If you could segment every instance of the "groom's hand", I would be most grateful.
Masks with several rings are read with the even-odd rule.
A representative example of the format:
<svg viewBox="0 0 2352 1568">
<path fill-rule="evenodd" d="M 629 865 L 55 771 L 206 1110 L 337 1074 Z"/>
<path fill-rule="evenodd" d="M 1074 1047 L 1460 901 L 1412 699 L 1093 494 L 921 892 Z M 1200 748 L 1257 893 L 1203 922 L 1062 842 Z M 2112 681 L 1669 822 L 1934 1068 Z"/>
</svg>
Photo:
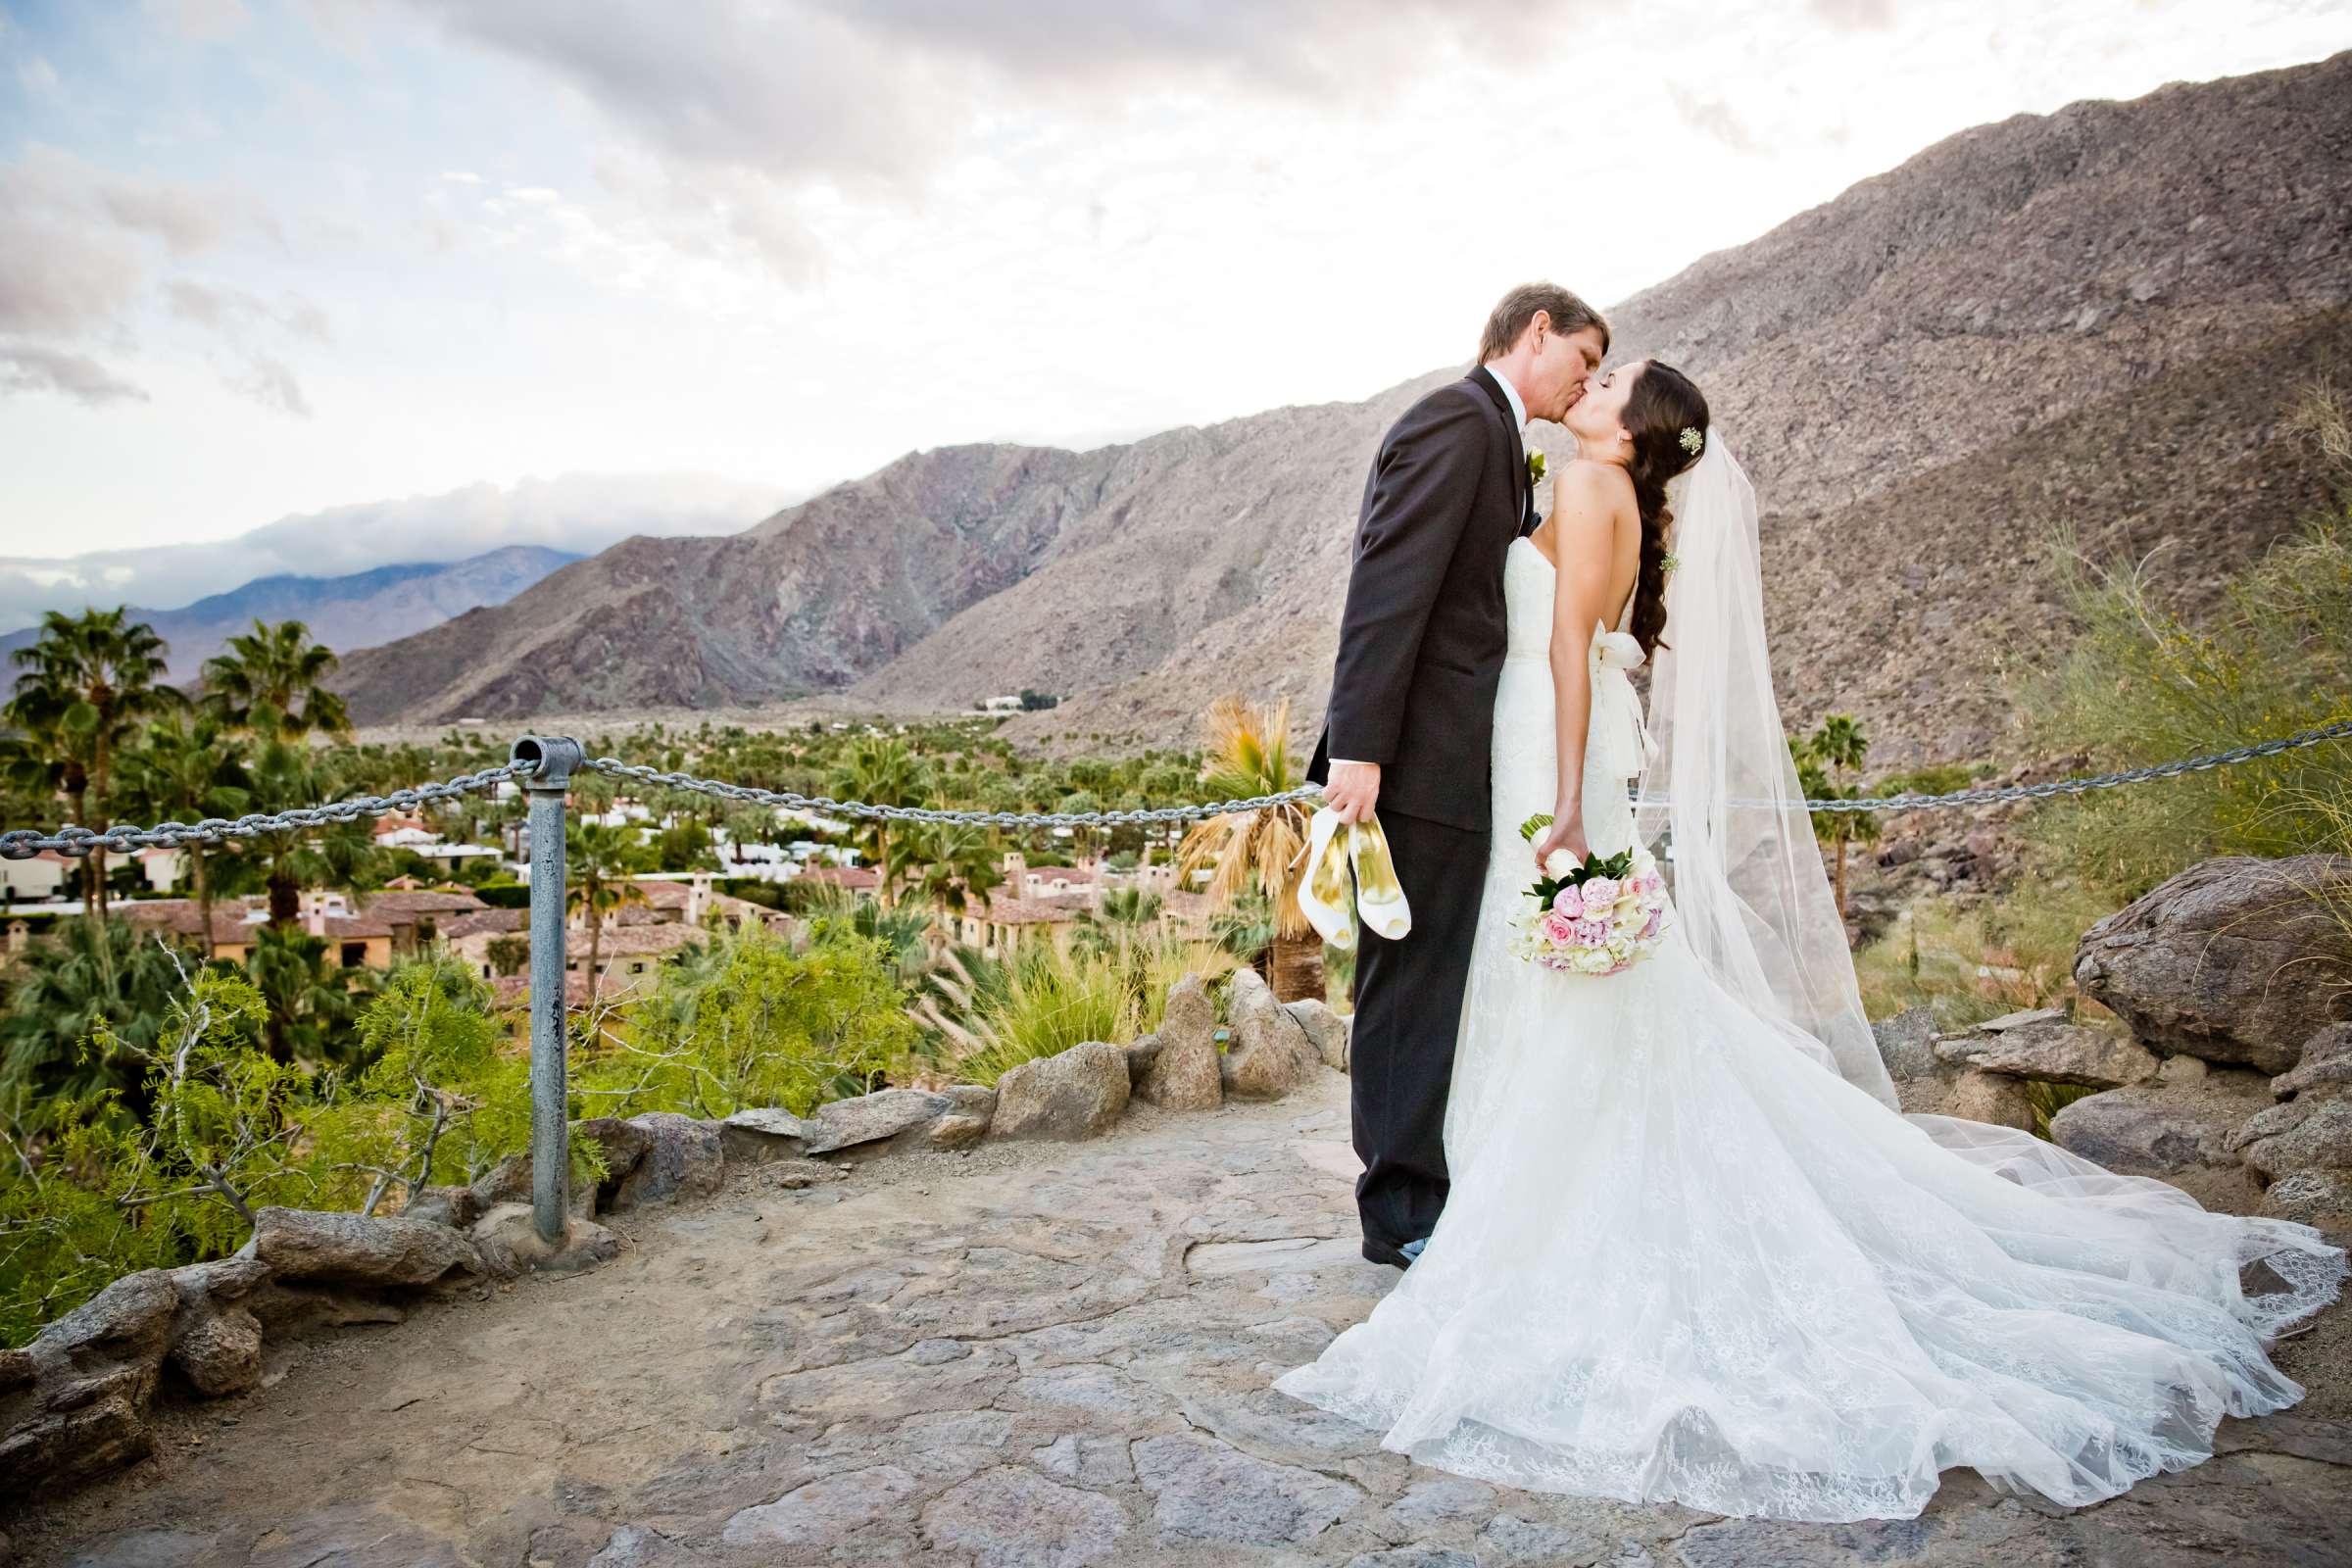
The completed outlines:
<svg viewBox="0 0 2352 1568">
<path fill-rule="evenodd" d="M 1374 813 L 1381 783 L 1381 764 L 1346 761 L 1331 761 L 1324 793 L 1324 804 L 1345 823 L 1358 823 L 1368 820 Z"/>
</svg>

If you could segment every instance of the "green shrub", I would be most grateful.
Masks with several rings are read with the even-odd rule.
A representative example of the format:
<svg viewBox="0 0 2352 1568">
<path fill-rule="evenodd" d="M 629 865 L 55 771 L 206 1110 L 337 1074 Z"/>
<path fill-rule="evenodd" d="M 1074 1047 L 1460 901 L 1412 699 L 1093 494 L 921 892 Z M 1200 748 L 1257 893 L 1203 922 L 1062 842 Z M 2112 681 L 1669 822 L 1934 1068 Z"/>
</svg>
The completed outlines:
<svg viewBox="0 0 2352 1568">
<path fill-rule="evenodd" d="M 472 890 L 475 897 L 489 906 L 504 908 L 528 908 L 530 890 L 527 884 L 509 880 L 491 880 L 475 885 Z"/>
</svg>

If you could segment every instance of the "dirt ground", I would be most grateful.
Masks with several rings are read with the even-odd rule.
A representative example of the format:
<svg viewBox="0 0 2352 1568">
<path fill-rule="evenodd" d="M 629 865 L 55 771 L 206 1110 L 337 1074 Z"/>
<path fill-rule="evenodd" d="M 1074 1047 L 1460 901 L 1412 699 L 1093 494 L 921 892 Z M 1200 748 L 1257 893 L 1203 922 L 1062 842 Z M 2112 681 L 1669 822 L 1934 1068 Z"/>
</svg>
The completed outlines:
<svg viewBox="0 0 2352 1568">
<path fill-rule="evenodd" d="M 1508 1491 L 1427 1471 L 1378 1447 L 1377 1435 L 1274 1395 L 1266 1384 L 1366 1313 L 1396 1276 L 1356 1256 L 1344 1078 L 1323 1074 L 1301 1098 L 1189 1117 L 1138 1105 L 1117 1137 L 1083 1146 L 992 1146 L 969 1155 L 891 1155 L 818 1187 L 785 1192 L 761 1169 L 736 1170 L 717 1200 L 621 1217 L 624 1251 L 597 1272 L 462 1290 L 392 1324 L 349 1327 L 276 1352 L 266 1388 L 167 1415 L 157 1455 L 119 1477 L 3 1522 L 22 1565 L 291 1568 L 476 1564 L 517 1568 L 676 1568 L 745 1564 L 1342 1564 L 1372 1568 L 1528 1564 L 1775 1568 L 1825 1562 L 2069 1566 L 2352 1563 L 2352 1334 L 2339 1307 L 2278 1352 L 2312 1396 L 2291 1415 L 2227 1427 L 2216 1460 L 2081 1512 L 2003 1496 L 1956 1472 L 1921 1520 L 1836 1527 L 1786 1525 Z"/>
</svg>

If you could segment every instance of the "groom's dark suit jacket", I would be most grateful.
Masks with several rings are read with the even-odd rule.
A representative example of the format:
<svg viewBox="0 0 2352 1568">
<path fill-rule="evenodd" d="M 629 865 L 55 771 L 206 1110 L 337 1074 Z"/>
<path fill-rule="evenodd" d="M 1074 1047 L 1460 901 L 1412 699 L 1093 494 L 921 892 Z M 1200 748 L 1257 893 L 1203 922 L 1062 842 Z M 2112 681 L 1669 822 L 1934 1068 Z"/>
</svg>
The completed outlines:
<svg viewBox="0 0 2352 1568">
<path fill-rule="evenodd" d="M 1369 476 L 1359 519 L 1326 725 L 1306 776 L 1323 783 L 1331 757 L 1383 765 L 1378 808 L 1482 832 L 1490 828 L 1490 752 L 1493 707 L 1506 641 L 1503 579 L 1504 553 L 1533 517 L 1525 457 L 1505 393 L 1482 367 L 1420 399 L 1387 433 Z"/>
</svg>

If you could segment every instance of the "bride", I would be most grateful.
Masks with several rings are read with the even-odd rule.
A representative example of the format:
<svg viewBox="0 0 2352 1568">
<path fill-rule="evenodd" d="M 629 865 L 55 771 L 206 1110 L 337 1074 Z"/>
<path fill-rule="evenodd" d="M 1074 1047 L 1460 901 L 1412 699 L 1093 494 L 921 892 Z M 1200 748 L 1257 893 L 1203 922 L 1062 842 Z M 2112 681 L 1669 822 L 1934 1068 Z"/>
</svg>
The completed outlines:
<svg viewBox="0 0 2352 1568">
<path fill-rule="evenodd" d="M 1383 1445 L 1429 1465 L 1519 1488 L 1680 1503 L 1719 1513 L 1831 1522 L 1917 1515 L 1950 1466 L 2078 1506 L 2208 1457 L 2218 1420 L 2289 1406 L 2303 1392 L 2267 1359 L 2267 1340 L 2335 1298 L 2345 1257 L 2305 1225 L 2210 1213 L 2165 1183 L 2113 1175 L 2028 1135 L 1941 1117 L 1902 1116 L 1860 1007 L 1850 960 L 1779 723 L 1766 657 L 1754 495 L 1688 377 L 1652 361 L 1605 375 L 1567 416 L 1581 455 L 1558 474 L 1552 517 L 1506 555 L 1507 651 L 1494 717 L 1493 844 L 1444 1135 L 1452 1190 L 1427 1248 L 1373 1314 L 1275 1387 L 1386 1434 Z M 1666 834 L 1677 923 L 1656 953 L 1609 978 L 1555 972 L 1510 955 L 1508 921 L 1550 850 L 1606 855 Z M 1627 672 L 1654 657 L 1648 727 Z M 1531 851 L 1519 824 L 1548 808 L 1554 820 Z"/>
</svg>

